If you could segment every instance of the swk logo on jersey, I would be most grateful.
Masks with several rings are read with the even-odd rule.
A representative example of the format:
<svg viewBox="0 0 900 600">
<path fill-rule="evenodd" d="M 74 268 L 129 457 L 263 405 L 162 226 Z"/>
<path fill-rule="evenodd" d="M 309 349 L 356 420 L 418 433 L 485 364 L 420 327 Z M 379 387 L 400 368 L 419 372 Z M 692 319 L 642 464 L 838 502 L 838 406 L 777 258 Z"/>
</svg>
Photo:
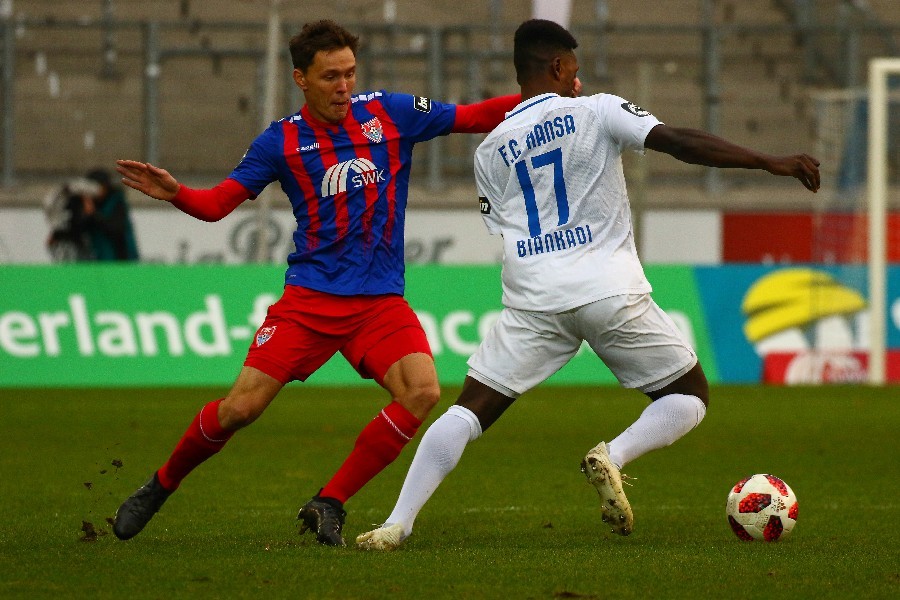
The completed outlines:
<svg viewBox="0 0 900 600">
<path fill-rule="evenodd" d="M 481 214 L 485 215 L 489 215 L 491 212 L 491 206 L 489 200 L 485 197 L 480 197 L 480 210 Z"/>
<path fill-rule="evenodd" d="M 370 120 L 361 124 L 362 133 L 367 138 L 374 143 L 380 143 L 383 138 L 383 129 L 382 124 L 377 117 L 374 117 Z"/>
<path fill-rule="evenodd" d="M 321 196 L 324 198 L 348 191 L 351 185 L 355 189 L 385 181 L 384 170 L 379 168 L 370 160 L 363 158 L 357 158 L 352 160 L 342 162 L 334 165 L 327 170 L 321 185 Z"/>
</svg>

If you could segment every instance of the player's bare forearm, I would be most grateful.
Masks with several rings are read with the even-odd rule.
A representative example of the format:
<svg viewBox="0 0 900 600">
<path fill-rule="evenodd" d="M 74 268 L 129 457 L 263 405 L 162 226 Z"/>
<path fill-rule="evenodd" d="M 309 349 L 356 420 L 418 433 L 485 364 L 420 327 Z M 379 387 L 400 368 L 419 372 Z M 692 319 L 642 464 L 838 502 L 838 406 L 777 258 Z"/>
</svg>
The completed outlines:
<svg viewBox="0 0 900 600">
<path fill-rule="evenodd" d="M 649 132 L 645 141 L 645 147 L 668 154 L 683 162 L 719 168 L 739 168 L 764 170 L 774 175 L 795 177 L 808 189 L 814 192 L 818 190 L 820 184 L 819 161 L 806 154 L 801 154 L 786 156 L 772 156 L 734 144 L 722 138 L 700 130 L 670 127 L 663 125 L 658 125 Z"/>
<path fill-rule="evenodd" d="M 719 168 L 738 168 L 765 169 L 765 157 L 761 154 L 731 143 L 724 139 L 700 130 L 670 127 L 663 125 L 658 125 L 649 132 L 645 141 L 645 146 L 650 149 L 666 153 L 683 162 Z"/>
<path fill-rule="evenodd" d="M 148 196 L 164 201 L 171 202 L 175 197 L 179 188 L 179 182 L 167 171 L 154 166 L 148 163 L 130 160 L 116 160 L 116 170 L 122 177 L 121 181 L 124 185 L 141 192 Z"/>
</svg>

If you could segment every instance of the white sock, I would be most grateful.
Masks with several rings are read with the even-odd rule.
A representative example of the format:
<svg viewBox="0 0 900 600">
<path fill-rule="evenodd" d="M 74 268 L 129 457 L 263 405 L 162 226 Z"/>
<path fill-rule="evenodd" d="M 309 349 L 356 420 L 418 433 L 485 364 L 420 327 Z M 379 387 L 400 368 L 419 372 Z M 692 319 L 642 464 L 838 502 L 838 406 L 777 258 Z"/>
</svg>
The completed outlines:
<svg viewBox="0 0 900 600">
<path fill-rule="evenodd" d="M 635 423 L 606 445 L 610 458 L 619 468 L 650 451 L 668 446 L 696 427 L 705 416 L 706 408 L 702 401 L 694 395 L 670 394 L 653 401 L 643 412 Z"/>
<path fill-rule="evenodd" d="M 394 509 L 383 526 L 400 523 L 404 529 L 403 538 L 408 537 L 412 531 L 414 521 L 421 509 L 443 480 L 456 466 L 467 444 L 481 436 L 482 430 L 476 415 L 466 408 L 458 405 L 453 405 L 429 427 L 423 436 L 410 467 Z"/>
</svg>

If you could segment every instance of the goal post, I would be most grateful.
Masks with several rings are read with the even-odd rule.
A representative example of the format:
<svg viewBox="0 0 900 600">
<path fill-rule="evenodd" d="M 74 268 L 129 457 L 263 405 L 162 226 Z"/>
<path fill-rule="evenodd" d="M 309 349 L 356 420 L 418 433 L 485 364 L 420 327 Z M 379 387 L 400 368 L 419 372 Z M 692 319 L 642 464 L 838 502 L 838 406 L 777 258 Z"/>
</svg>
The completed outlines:
<svg viewBox="0 0 900 600">
<path fill-rule="evenodd" d="M 889 183 L 888 160 L 888 147 L 890 123 L 889 116 L 889 78 L 893 75 L 900 75 L 900 58 L 877 58 L 870 61 L 868 79 L 868 156 L 867 163 L 868 233 L 868 284 L 870 329 L 869 342 L 868 380 L 871 385 L 882 385 L 886 382 L 887 366 L 887 226 Z"/>
<path fill-rule="evenodd" d="M 811 347 L 829 352 L 849 352 L 855 355 L 858 380 L 879 386 L 896 379 L 894 372 L 899 365 L 888 366 L 896 360 L 897 332 L 890 324 L 894 312 L 891 297 L 898 297 L 898 283 L 890 280 L 890 260 L 897 261 L 900 253 L 900 217 L 892 213 L 900 207 L 900 58 L 876 58 L 869 62 L 867 86 L 863 87 L 813 91 L 811 95 L 815 154 L 821 161 L 821 188 L 813 208 L 812 265 L 833 275 L 842 286 L 864 297 L 864 310 L 847 314 L 843 324 L 844 338 L 825 342 L 817 330 L 807 332 Z M 827 298 L 811 298 L 811 302 L 827 302 Z"/>
</svg>

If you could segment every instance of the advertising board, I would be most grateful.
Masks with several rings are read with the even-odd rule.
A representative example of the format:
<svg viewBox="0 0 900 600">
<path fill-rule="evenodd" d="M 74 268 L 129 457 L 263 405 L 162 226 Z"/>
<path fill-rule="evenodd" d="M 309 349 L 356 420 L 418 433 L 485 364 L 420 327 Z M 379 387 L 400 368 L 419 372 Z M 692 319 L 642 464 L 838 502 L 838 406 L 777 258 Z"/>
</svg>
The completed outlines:
<svg viewBox="0 0 900 600">
<path fill-rule="evenodd" d="M 283 283 L 283 267 L 251 265 L 159 265 L 74 264 L 64 265 L 0 266 L 0 386 L 131 386 L 228 385 L 233 381 L 269 305 L 279 297 Z M 865 380 L 867 336 L 866 272 L 863 266 L 827 268 L 742 265 L 700 267 L 651 265 L 646 268 L 656 302 L 670 315 L 695 348 L 711 383 L 791 383 L 856 382 Z M 467 370 L 466 362 L 501 310 L 500 266 L 411 265 L 407 271 L 407 297 L 428 335 L 442 383 L 461 384 Z M 549 384 L 616 384 L 614 377 L 585 345 L 573 360 L 549 380 Z M 900 348 L 900 269 L 888 270 L 888 348 Z M 308 380 L 315 385 L 357 385 L 366 383 L 338 356 Z M 888 365 L 890 380 L 900 378 L 900 365 Z M 888 352 L 888 361 L 900 360 L 897 352 Z"/>
</svg>

